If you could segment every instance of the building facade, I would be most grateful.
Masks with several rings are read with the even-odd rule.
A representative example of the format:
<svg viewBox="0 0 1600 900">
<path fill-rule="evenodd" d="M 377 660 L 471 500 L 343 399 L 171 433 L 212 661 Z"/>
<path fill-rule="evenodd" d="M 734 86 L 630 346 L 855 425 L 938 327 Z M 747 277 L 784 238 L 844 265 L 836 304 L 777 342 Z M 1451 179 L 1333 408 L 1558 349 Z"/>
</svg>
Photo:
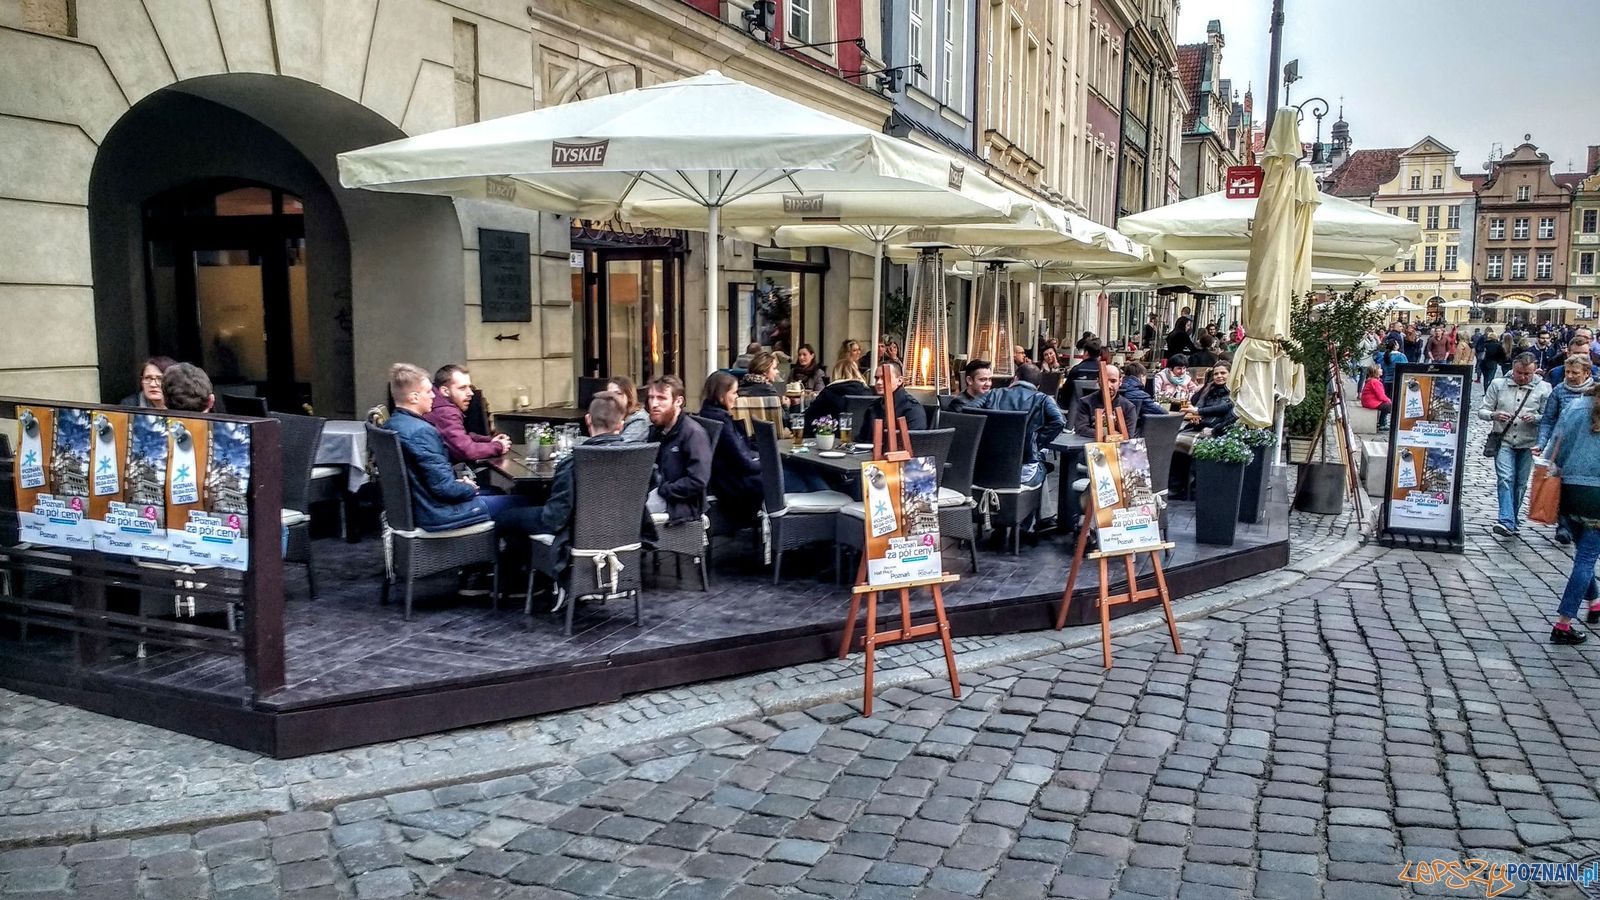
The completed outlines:
<svg viewBox="0 0 1600 900">
<path fill-rule="evenodd" d="M 1133 18 L 1126 32 L 1125 70 L 1121 101 L 1121 132 L 1117 211 L 1119 217 L 1166 204 L 1172 161 L 1181 157 L 1181 145 L 1172 141 L 1174 116 L 1181 117 L 1186 101 L 1172 74 L 1177 62 L 1177 49 L 1173 36 L 1178 5 L 1172 0 L 1150 0 L 1132 8 Z"/>
<path fill-rule="evenodd" d="M 1370 205 L 1420 224 L 1423 237 L 1408 256 L 1382 272 L 1378 292 L 1385 296 L 1402 296 L 1427 308 L 1427 318 L 1461 322 L 1469 320 L 1467 308 L 1444 309 L 1443 304 L 1452 300 L 1471 300 L 1475 200 L 1473 184 L 1462 176 L 1456 164 L 1457 152 L 1430 136 L 1395 155 L 1394 174 L 1376 187 Z"/>
<path fill-rule="evenodd" d="M 1590 145 L 1588 149 L 1585 176 L 1575 185 L 1570 223 L 1571 227 L 1568 298 L 1587 306 L 1587 316 L 1592 317 L 1600 300 L 1600 146 Z"/>
<path fill-rule="evenodd" d="M 1248 90 L 1242 100 L 1233 99 L 1232 81 L 1221 76 L 1225 39 L 1219 20 L 1211 20 L 1207 26 L 1207 41 L 1177 48 L 1177 67 L 1182 88 L 1187 97 L 1188 111 L 1183 121 L 1179 195 L 1184 200 L 1223 190 L 1225 169 L 1241 164 L 1249 155 L 1249 143 L 1253 129 L 1251 96 Z"/>
<path fill-rule="evenodd" d="M 554 0 L 533 5 L 505 0 L 368 4 L 284 0 L 267 4 L 71 3 L 66 0 L 25 0 L 0 6 L 0 225 L 0 307 L 11 321 L 29 325 L 0 333 L 0 389 L 10 394 L 82 401 L 116 400 L 134 391 L 139 359 L 159 353 L 200 362 L 222 382 L 253 384 L 283 410 L 309 405 L 323 416 L 355 415 L 378 401 L 387 366 L 400 359 L 429 366 L 465 361 L 495 408 L 572 402 L 577 375 L 679 375 L 697 386 L 708 339 L 726 350 L 752 335 L 827 348 L 846 337 L 868 337 L 871 260 L 824 248 L 776 253 L 725 239 L 722 335 L 685 326 L 704 318 L 704 236 L 569 219 L 494 204 L 343 189 L 334 158 L 343 151 L 461 124 L 685 77 L 714 69 L 876 129 L 891 116 L 890 99 L 855 73 L 876 63 L 852 39 L 878 47 L 878 9 L 853 0 L 781 0 L 771 34 L 748 34 L 738 8 L 704 0 Z M 532 304 L 508 322 L 485 315 L 480 268 L 487 254 L 525 277 Z M 785 50 L 779 45 L 838 41 L 844 44 Z"/>
<path fill-rule="evenodd" d="M 1533 302 L 1565 295 L 1568 279 L 1572 191 L 1552 177 L 1550 158 L 1527 139 L 1512 152 L 1493 163 L 1477 195 L 1476 236 L 1472 274 L 1479 300 L 1486 303 L 1501 299 L 1514 299 Z M 1485 310 L 1487 321 L 1495 321 L 1497 310 Z M 1548 313 L 1537 318 L 1549 319 Z"/>
</svg>

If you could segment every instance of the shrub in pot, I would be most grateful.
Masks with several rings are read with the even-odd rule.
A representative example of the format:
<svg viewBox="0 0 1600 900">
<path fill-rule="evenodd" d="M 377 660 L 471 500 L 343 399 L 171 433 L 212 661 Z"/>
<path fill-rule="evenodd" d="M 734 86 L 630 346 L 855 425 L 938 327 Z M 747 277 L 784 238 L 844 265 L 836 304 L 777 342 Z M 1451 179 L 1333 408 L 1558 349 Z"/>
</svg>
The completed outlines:
<svg viewBox="0 0 1600 900">
<path fill-rule="evenodd" d="M 1195 481 L 1196 542 L 1228 546 L 1234 543 L 1239 515 L 1245 468 L 1253 456 L 1252 450 L 1237 438 L 1226 435 L 1198 439 L 1190 450 Z"/>
<path fill-rule="evenodd" d="M 1251 461 L 1245 466 L 1239 514 L 1239 521 L 1249 523 L 1259 522 L 1264 514 L 1271 469 L 1271 456 L 1276 443 L 1276 438 L 1272 430 L 1238 426 L 1228 429 L 1228 435 L 1236 438 L 1252 451 Z"/>
<path fill-rule="evenodd" d="M 1295 300 L 1291 312 L 1291 335 L 1280 343 L 1286 355 L 1305 370 L 1305 392 L 1302 401 L 1285 409 L 1284 422 L 1290 462 L 1301 464 L 1297 478 L 1296 508 L 1314 512 L 1340 512 L 1343 500 L 1330 507 L 1325 498 L 1342 496 L 1344 474 L 1343 464 L 1333 464 L 1338 454 L 1318 432 L 1326 429 L 1330 399 L 1329 382 L 1336 361 L 1341 365 L 1353 361 L 1363 336 L 1382 327 L 1385 313 L 1370 305 L 1371 290 L 1359 289 L 1333 295 L 1320 303 L 1312 293 Z M 1321 500 L 1304 505 L 1307 495 Z"/>
</svg>

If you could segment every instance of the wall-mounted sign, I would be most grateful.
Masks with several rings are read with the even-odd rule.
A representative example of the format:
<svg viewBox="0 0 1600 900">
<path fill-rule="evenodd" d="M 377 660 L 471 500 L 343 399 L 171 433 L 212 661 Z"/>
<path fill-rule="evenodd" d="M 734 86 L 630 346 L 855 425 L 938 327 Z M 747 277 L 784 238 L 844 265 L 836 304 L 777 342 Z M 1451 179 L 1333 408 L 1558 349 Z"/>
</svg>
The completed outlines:
<svg viewBox="0 0 1600 900">
<path fill-rule="evenodd" d="M 479 229 L 479 250 L 481 322 L 531 322 L 532 292 L 530 248 L 530 237 L 527 233 Z"/>
<path fill-rule="evenodd" d="M 1232 199 L 1253 199 L 1259 197 L 1264 181 L 1264 170 L 1257 166 L 1233 166 L 1227 168 L 1225 176 L 1225 197 Z"/>
<path fill-rule="evenodd" d="M 575 250 L 569 252 L 569 267 L 576 269 L 580 269 L 584 267 L 585 263 L 585 255 L 584 251 Z"/>
</svg>

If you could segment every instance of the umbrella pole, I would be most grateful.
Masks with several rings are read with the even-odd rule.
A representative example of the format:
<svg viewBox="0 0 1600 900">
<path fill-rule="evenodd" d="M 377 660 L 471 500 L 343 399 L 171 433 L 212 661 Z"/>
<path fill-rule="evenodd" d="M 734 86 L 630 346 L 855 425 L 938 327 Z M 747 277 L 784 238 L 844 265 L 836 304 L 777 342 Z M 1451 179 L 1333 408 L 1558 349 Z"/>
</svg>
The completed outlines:
<svg viewBox="0 0 1600 900">
<path fill-rule="evenodd" d="M 1036 273 L 1035 289 L 1030 309 L 1029 327 L 1031 332 L 1030 341 L 1034 358 L 1042 359 L 1042 351 L 1038 325 L 1042 309 L 1043 266 L 1035 265 Z"/>
<path fill-rule="evenodd" d="M 883 256 L 885 248 L 885 240 L 874 240 L 871 318 L 871 330 L 868 336 L 868 345 L 876 349 L 879 345 L 881 322 L 881 288 Z M 881 365 L 881 360 L 874 356 L 874 365 Z M 871 373 L 863 373 L 871 382 Z"/>
<path fill-rule="evenodd" d="M 708 208 L 708 221 L 706 267 L 706 311 L 707 375 L 720 369 L 718 356 L 718 282 L 720 239 L 719 235 L 720 207 L 713 205 Z M 716 180 L 718 173 L 712 173 L 712 178 Z"/>
</svg>

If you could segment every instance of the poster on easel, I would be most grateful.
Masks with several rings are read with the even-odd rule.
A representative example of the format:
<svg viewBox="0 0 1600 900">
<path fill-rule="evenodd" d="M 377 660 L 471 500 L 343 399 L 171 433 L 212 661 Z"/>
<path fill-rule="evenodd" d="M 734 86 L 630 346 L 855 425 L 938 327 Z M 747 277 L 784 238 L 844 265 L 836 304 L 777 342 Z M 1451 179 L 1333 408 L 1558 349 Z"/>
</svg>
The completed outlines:
<svg viewBox="0 0 1600 900">
<path fill-rule="evenodd" d="M 1385 495 L 1383 499 L 1383 530 L 1390 533 L 1460 540 L 1462 532 L 1460 501 L 1462 468 L 1466 446 L 1467 414 L 1472 373 L 1469 367 L 1426 364 L 1404 364 L 1396 367 L 1394 407 L 1391 419 Z"/>
<path fill-rule="evenodd" d="M 935 459 L 929 457 L 916 457 L 904 460 L 871 460 L 862 463 L 863 500 L 866 517 L 866 566 L 869 585 L 876 588 L 936 579 L 942 575 L 938 514 L 938 476 Z"/>
<path fill-rule="evenodd" d="M 169 561 L 198 566 L 216 566 L 243 571 L 248 568 L 247 502 L 251 471 L 249 426 L 239 423 L 170 418 L 167 494 Z"/>
<path fill-rule="evenodd" d="M 1106 553 L 1123 553 L 1156 548 L 1162 544 L 1157 501 L 1151 488 L 1152 482 L 1147 446 L 1141 438 L 1115 442 L 1095 442 L 1087 445 L 1086 456 L 1094 513 L 1094 523 L 1100 551 Z"/>
</svg>

